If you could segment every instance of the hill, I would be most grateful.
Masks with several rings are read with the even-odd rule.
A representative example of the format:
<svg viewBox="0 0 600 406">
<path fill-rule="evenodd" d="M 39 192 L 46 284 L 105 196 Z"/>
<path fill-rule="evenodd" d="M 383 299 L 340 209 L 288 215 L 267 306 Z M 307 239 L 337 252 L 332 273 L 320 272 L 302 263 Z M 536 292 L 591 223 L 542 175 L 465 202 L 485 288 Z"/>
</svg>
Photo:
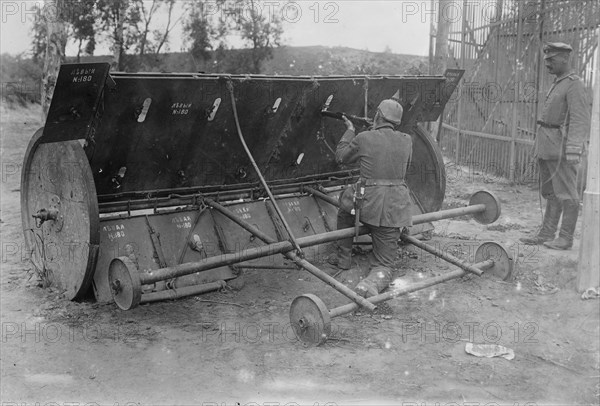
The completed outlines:
<svg viewBox="0 0 600 406">
<path fill-rule="evenodd" d="M 282 46 L 274 49 L 272 58 L 263 62 L 261 73 L 272 75 L 335 75 L 362 74 L 422 74 L 427 72 L 427 57 L 387 53 L 378 53 L 343 47 L 325 47 L 321 46 L 299 47 L 292 47 Z M 249 50 L 226 50 L 221 54 L 214 52 L 209 60 L 197 60 L 189 53 L 174 53 L 142 56 L 130 55 L 125 56 L 125 71 L 180 72 L 232 73 L 248 73 L 240 70 L 240 64 L 235 63 L 241 58 L 248 54 Z M 81 57 L 81 62 L 112 61 L 112 56 Z"/>
<path fill-rule="evenodd" d="M 282 46 L 273 50 L 272 58 L 264 62 L 261 73 L 272 75 L 339 75 L 362 74 L 405 74 L 410 75 L 427 74 L 428 65 L 426 57 L 385 52 L 372 52 L 344 47 L 325 47 L 321 46 L 299 47 Z M 249 50 L 228 50 L 220 53 L 214 51 L 211 58 L 206 60 L 195 60 L 190 53 L 173 53 L 154 55 L 125 55 L 125 72 L 195 72 L 218 73 L 244 73 L 236 62 L 248 54 Z M 1 60 L 2 99 L 22 102 L 26 100 L 39 102 L 41 75 L 42 70 L 40 64 L 22 56 L 14 56 L 3 54 Z M 112 55 L 82 57 L 79 62 L 112 62 Z M 71 57 L 67 61 L 76 62 L 75 58 Z"/>
</svg>

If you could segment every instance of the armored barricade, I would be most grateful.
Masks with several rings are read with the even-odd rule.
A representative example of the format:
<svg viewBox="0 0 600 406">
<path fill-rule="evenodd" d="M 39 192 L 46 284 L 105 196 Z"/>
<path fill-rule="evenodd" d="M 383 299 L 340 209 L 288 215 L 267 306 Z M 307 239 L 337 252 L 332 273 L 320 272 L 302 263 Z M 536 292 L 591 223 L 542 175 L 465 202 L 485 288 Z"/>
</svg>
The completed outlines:
<svg viewBox="0 0 600 406">
<path fill-rule="evenodd" d="M 421 124 L 438 118 L 462 76 L 461 70 L 450 70 L 443 76 L 333 76 L 309 77 L 205 74 L 111 73 L 107 63 L 90 64 L 66 64 L 61 67 L 45 126 L 34 134 L 26 152 L 22 174 L 21 202 L 24 237 L 33 263 L 44 280 L 73 300 L 92 294 L 100 303 L 114 300 L 125 310 L 140 303 L 195 294 L 221 287 L 244 267 L 285 267 L 286 260 L 297 263 L 366 308 L 375 307 L 311 265 L 321 260 L 327 243 L 353 234 L 336 231 L 336 196 L 342 188 L 357 179 L 357 167 L 342 167 L 335 162 L 335 147 L 345 129 L 342 122 L 328 118 L 326 112 L 364 118 L 373 117 L 379 101 L 395 96 L 405 108 L 400 130 L 413 136 L 413 153 L 407 177 L 412 199 L 414 217 L 434 213 L 415 222 L 413 234 L 427 229 L 427 223 L 445 215 L 435 215 L 441 207 L 445 191 L 445 170 L 440 150 Z M 493 196 L 482 193 L 457 215 L 470 212 L 489 222 L 498 217 L 500 208 Z"/>
</svg>

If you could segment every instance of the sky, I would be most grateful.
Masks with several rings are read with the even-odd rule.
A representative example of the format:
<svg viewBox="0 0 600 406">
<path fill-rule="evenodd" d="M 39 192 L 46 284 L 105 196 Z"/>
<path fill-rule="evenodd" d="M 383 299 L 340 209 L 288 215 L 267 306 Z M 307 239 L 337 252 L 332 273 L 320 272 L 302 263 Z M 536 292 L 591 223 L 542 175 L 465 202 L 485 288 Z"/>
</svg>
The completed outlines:
<svg viewBox="0 0 600 406">
<path fill-rule="evenodd" d="M 274 1 L 264 0 L 259 6 L 264 16 L 279 16 L 284 22 L 283 45 L 294 46 L 342 46 L 378 52 L 389 50 L 396 53 L 428 56 L 429 48 L 429 27 L 433 15 L 430 0 L 398 0 L 376 1 L 352 0 L 324 1 L 304 0 L 290 1 L 286 0 Z M 14 1 L 0 0 L 1 17 L 0 53 L 17 54 L 31 50 L 32 13 L 36 4 L 50 10 L 50 5 L 43 1 Z M 170 51 L 181 51 L 185 46 L 181 25 L 170 35 Z M 216 3 L 208 1 L 207 13 L 215 14 L 227 12 L 217 8 Z M 67 55 L 76 54 L 76 48 L 72 45 L 67 48 Z M 107 47 L 97 49 L 96 54 L 109 54 Z M 157 21 L 159 25 L 166 21 L 165 12 Z M 239 9 L 235 12 L 243 13 L 244 9 Z"/>
</svg>

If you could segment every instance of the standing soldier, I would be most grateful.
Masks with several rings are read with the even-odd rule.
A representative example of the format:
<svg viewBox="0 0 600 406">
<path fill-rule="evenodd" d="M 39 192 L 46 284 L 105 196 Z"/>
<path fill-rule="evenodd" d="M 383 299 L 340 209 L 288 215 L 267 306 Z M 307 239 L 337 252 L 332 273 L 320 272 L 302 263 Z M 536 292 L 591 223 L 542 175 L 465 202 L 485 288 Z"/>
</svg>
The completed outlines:
<svg viewBox="0 0 600 406">
<path fill-rule="evenodd" d="M 401 228 L 412 225 L 409 190 L 405 182 L 405 177 L 412 150 L 412 140 L 410 135 L 394 130 L 395 126 L 401 123 L 403 112 L 402 106 L 395 99 L 381 101 L 374 119 L 373 129 L 355 135 L 355 130 L 351 121 L 344 117 L 347 128 L 336 149 L 336 161 L 346 164 L 360 162 L 360 179 L 358 183 L 346 189 L 340 197 L 340 208 L 337 219 L 337 229 L 348 228 L 358 225 L 357 219 L 366 225 L 371 233 L 373 245 L 373 256 L 371 260 L 371 271 L 368 277 L 361 281 L 356 287 L 357 293 L 367 297 L 375 295 L 382 291 L 391 281 Z M 352 237 L 339 242 L 338 254 L 328 261 L 342 269 L 350 269 L 351 263 Z"/>
<path fill-rule="evenodd" d="M 536 235 L 519 239 L 524 243 L 533 245 L 542 244 L 549 248 L 561 250 L 571 249 L 579 211 L 579 196 L 577 188 L 577 172 L 590 130 L 590 113 L 584 85 L 580 78 L 570 70 L 570 56 L 573 49 L 566 43 L 548 43 L 543 47 L 545 65 L 549 73 L 556 77 L 546 97 L 535 141 L 535 154 L 538 159 L 539 167 L 541 193 L 547 202 L 542 227 Z M 562 212 L 562 220 L 559 236 L 555 239 L 556 231 Z"/>
</svg>

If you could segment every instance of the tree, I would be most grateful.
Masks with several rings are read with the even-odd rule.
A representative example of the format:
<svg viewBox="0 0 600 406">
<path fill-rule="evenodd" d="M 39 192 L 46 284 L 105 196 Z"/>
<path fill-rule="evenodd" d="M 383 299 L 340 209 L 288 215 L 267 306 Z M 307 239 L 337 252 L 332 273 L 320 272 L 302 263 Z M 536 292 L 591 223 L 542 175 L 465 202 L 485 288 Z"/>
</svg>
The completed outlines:
<svg viewBox="0 0 600 406">
<path fill-rule="evenodd" d="M 235 11 L 229 14 L 235 18 L 222 18 L 221 24 L 226 32 L 237 32 L 241 37 L 251 47 L 250 58 L 242 58 L 242 61 L 246 61 L 243 68 L 253 73 L 260 73 L 263 61 L 272 57 L 272 49 L 280 44 L 280 41 L 283 31 L 281 19 L 268 7 L 263 8 L 259 2 L 255 0 L 222 0 L 222 7 Z"/>
<path fill-rule="evenodd" d="M 187 38 L 186 42 L 189 46 L 190 53 L 194 59 L 197 68 L 199 64 L 197 62 L 198 59 L 204 61 L 210 58 L 213 47 L 212 42 L 215 36 L 215 31 L 209 17 L 205 12 L 203 2 L 193 2 L 190 7 L 188 17 L 184 24 L 184 32 Z"/>
<path fill-rule="evenodd" d="M 124 70 L 124 54 L 139 38 L 139 31 L 138 24 L 141 20 L 140 11 L 140 0 L 97 0 L 96 5 L 98 16 L 102 29 L 109 33 L 109 37 L 113 54 L 113 58 L 112 68 L 118 70 Z"/>
<path fill-rule="evenodd" d="M 77 59 L 78 63 L 82 52 L 92 56 L 95 49 L 96 42 L 95 35 L 95 12 L 94 8 L 95 4 L 95 0 L 69 0 L 69 1 L 61 3 L 63 8 L 57 15 L 57 7 L 47 5 L 43 7 L 37 5 L 33 20 L 33 31 L 34 35 L 32 43 L 32 55 L 35 62 L 42 64 L 46 50 L 48 34 L 47 29 L 47 18 L 60 18 L 64 24 L 64 27 L 67 33 L 67 38 L 72 38 L 78 46 Z"/>
<path fill-rule="evenodd" d="M 42 9 L 36 4 L 36 11 L 33 18 L 33 32 L 34 34 L 32 44 L 32 59 L 37 63 L 43 64 L 45 58 L 45 54 L 47 46 L 47 36 L 48 36 L 46 20 L 42 14 Z"/>
<path fill-rule="evenodd" d="M 71 9 L 67 14 L 67 21 L 71 24 L 73 32 L 73 37 L 76 42 L 78 47 L 77 58 L 77 62 L 80 62 L 80 58 L 82 51 L 88 55 L 93 55 L 96 46 L 95 29 L 95 0 L 80 0 L 74 1 L 72 0 L 69 2 Z"/>
<path fill-rule="evenodd" d="M 42 111 L 42 121 L 45 121 L 53 94 L 60 66 L 65 61 L 65 51 L 67 40 L 67 27 L 65 19 L 65 0 L 57 0 L 52 3 L 54 7 L 44 7 L 45 14 L 39 17 L 45 21 L 47 37 L 44 58 L 44 66 L 43 70 L 41 95 Z"/>
<path fill-rule="evenodd" d="M 141 18 L 141 22 L 142 28 L 139 35 L 139 40 L 137 46 L 139 50 L 139 55 L 144 55 L 148 41 L 148 35 L 150 32 L 150 26 L 152 19 L 161 6 L 161 0 L 153 0 L 149 8 L 146 7 L 144 1 L 141 1 L 139 4 L 140 9 L 139 14 Z"/>
<path fill-rule="evenodd" d="M 156 44 L 155 50 L 155 54 L 159 54 L 163 46 L 168 43 L 168 38 L 171 31 L 183 18 L 186 13 L 188 7 L 184 7 L 184 12 L 173 22 L 172 18 L 176 0 L 163 0 L 166 2 L 168 10 L 167 13 L 167 22 L 166 26 L 164 30 L 156 29 L 153 31 L 154 37 Z"/>
<path fill-rule="evenodd" d="M 195 60 L 199 59 L 206 60 L 211 56 L 211 50 L 216 48 L 215 55 L 217 59 L 216 67 L 234 73 L 245 72 L 260 73 L 263 61 L 272 57 L 272 49 L 278 45 L 283 31 L 281 19 L 277 17 L 271 8 L 275 2 L 270 3 L 263 8 L 258 0 L 217 0 L 211 4 L 211 8 L 217 7 L 220 11 L 218 20 L 208 7 L 207 2 L 194 2 L 189 13 L 184 28 L 190 44 L 189 49 Z M 229 40 L 234 36 L 240 37 L 246 46 L 247 51 L 231 51 Z"/>
<path fill-rule="evenodd" d="M 272 50 L 274 46 L 279 46 L 280 37 L 283 31 L 280 19 L 273 14 L 272 16 L 265 16 L 260 7 L 256 7 L 256 0 L 249 0 L 251 5 L 249 18 L 244 21 L 241 26 L 242 37 L 251 43 L 252 47 L 252 73 L 260 73 L 263 60 L 272 58 Z"/>
</svg>

